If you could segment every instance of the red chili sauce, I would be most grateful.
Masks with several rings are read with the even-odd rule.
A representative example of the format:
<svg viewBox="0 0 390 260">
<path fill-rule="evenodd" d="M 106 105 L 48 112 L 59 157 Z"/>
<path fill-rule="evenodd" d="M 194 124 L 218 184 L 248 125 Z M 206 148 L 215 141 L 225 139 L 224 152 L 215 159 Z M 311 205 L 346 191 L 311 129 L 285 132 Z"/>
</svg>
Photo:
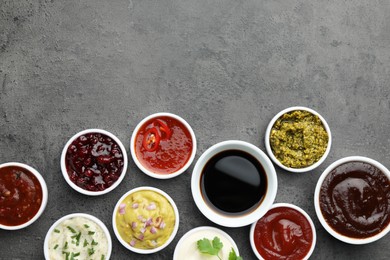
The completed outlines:
<svg viewBox="0 0 390 260">
<path fill-rule="evenodd" d="M 105 134 L 97 133 L 91 133 L 79 136 L 79 137 L 71 143 L 66 153 L 66 167 L 70 180 L 78 186 L 89 191 L 102 191 L 113 185 L 119 178 L 122 172 L 124 164 L 123 154 L 118 144 L 111 138 Z"/>
<path fill-rule="evenodd" d="M 191 156 L 193 145 L 193 141 L 190 133 L 186 126 L 176 119 L 171 117 L 161 116 L 148 121 L 141 127 L 136 136 L 135 145 L 135 150 L 137 158 L 146 169 L 158 174 L 168 174 L 173 173 L 179 170 L 187 163 Z"/>
<path fill-rule="evenodd" d="M 8 226 L 17 226 L 26 223 L 36 215 L 41 205 L 43 193 L 42 192 L 42 188 L 39 181 L 33 173 L 21 167 L 13 166 L 7 166 L 0 169 L 0 224 Z"/>
<path fill-rule="evenodd" d="M 389 225 L 390 221 L 390 180 L 381 170 L 370 164 L 362 162 L 355 161 L 342 164 L 338 166 L 329 173 L 324 180 L 321 187 L 319 201 L 321 211 L 327 223 L 338 233 L 348 237 L 357 238 L 365 238 L 373 236 L 379 233 Z"/>
<path fill-rule="evenodd" d="M 303 259 L 309 252 L 313 242 L 313 232 L 309 222 L 306 217 L 297 210 L 287 207 L 277 207 L 268 211 L 256 224 L 254 234 L 254 240 L 256 248 L 259 253 L 264 259 L 271 260 L 276 259 L 274 260 L 286 259 L 290 260 L 299 259 Z"/>
</svg>

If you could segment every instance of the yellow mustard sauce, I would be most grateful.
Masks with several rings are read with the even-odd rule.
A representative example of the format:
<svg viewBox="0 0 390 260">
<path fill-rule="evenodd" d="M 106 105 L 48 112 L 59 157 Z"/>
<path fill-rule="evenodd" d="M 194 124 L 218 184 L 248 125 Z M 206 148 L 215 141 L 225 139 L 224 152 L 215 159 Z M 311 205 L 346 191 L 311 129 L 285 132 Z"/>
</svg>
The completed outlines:
<svg viewBox="0 0 390 260">
<path fill-rule="evenodd" d="M 131 246 L 141 249 L 151 249 L 159 247 L 164 244 L 168 240 L 174 229 L 176 219 L 174 209 L 168 200 L 162 195 L 154 191 L 144 190 L 135 192 L 127 196 L 120 204 L 116 214 L 116 221 L 117 229 L 121 237 Z"/>
</svg>

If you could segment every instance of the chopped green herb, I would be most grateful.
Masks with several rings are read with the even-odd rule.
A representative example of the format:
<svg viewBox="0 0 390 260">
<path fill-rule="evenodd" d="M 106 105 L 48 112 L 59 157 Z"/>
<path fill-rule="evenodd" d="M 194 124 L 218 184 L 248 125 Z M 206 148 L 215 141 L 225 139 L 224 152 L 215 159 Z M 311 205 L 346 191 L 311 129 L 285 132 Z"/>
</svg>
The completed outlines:
<svg viewBox="0 0 390 260">
<path fill-rule="evenodd" d="M 84 242 L 83 247 L 85 247 L 89 244 L 87 240 L 85 238 Z"/>
<path fill-rule="evenodd" d="M 57 243 L 54 247 L 54 249 L 57 249 L 59 245 Z"/>
<path fill-rule="evenodd" d="M 74 253 L 72 252 L 70 256 L 70 260 L 78 260 L 76 259 L 74 258 L 80 255 L 80 252 Z"/>
<path fill-rule="evenodd" d="M 89 230 L 88 235 L 94 235 L 96 233 L 92 231 L 90 231 Z"/>
<path fill-rule="evenodd" d="M 67 227 L 72 233 L 76 233 L 76 232 L 72 227 L 68 226 Z"/>
<path fill-rule="evenodd" d="M 101 255 L 101 260 L 104 260 L 105 259 L 105 255 Z"/>
<path fill-rule="evenodd" d="M 97 242 L 93 240 L 92 240 L 91 244 L 92 246 L 97 245 L 98 245 L 98 242 Z"/>
<path fill-rule="evenodd" d="M 89 225 L 85 224 L 84 225 L 85 228 L 89 228 Z"/>
<path fill-rule="evenodd" d="M 67 249 L 68 247 L 68 242 L 65 242 L 65 244 L 63 248 L 63 249 Z"/>
<path fill-rule="evenodd" d="M 67 252 L 64 252 L 64 251 L 61 253 L 66 255 L 66 260 L 69 260 L 69 254 L 71 253 Z"/>
<path fill-rule="evenodd" d="M 55 234 L 56 233 L 60 233 L 60 230 L 56 229 L 54 229 Z"/>
<path fill-rule="evenodd" d="M 81 236 L 81 232 L 79 232 L 78 234 L 71 236 L 71 238 L 76 240 L 75 241 L 75 242 L 77 246 L 78 246 L 80 241 L 79 241 Z M 72 240 L 72 243 L 74 243 L 74 241 Z"/>
<path fill-rule="evenodd" d="M 95 251 L 93 247 L 91 248 L 89 248 L 88 251 L 88 255 L 90 256 L 95 253 Z"/>
</svg>

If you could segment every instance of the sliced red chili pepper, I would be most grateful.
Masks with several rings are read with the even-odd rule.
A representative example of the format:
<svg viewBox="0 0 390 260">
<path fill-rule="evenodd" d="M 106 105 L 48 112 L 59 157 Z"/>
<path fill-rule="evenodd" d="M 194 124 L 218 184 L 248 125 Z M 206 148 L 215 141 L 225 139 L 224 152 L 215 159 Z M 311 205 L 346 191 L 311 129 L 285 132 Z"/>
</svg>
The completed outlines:
<svg viewBox="0 0 390 260">
<path fill-rule="evenodd" d="M 171 137 L 172 133 L 172 131 L 164 121 L 160 119 L 156 119 L 154 122 L 154 125 L 159 127 L 160 130 L 165 133 L 165 137 L 167 138 L 161 138 L 164 139 L 169 139 Z M 161 137 L 163 137 L 162 134 Z"/>
<path fill-rule="evenodd" d="M 148 129 L 144 135 L 143 142 L 143 147 L 149 152 L 151 152 L 156 151 L 159 146 L 160 140 L 161 138 L 156 128 L 154 127 L 149 129 Z"/>
</svg>

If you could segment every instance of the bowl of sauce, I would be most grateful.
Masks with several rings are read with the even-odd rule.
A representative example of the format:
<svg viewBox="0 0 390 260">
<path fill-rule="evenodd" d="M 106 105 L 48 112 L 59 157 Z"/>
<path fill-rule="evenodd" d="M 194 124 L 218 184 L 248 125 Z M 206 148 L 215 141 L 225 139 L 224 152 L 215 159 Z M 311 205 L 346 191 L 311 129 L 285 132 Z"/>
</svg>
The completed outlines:
<svg viewBox="0 0 390 260">
<path fill-rule="evenodd" d="M 16 230 L 24 228 L 30 225 L 40 217 L 44 210 L 47 204 L 48 194 L 47 186 L 43 178 L 39 172 L 33 168 L 25 164 L 14 162 L 0 164 L 0 229 L 11 230 Z"/>
<path fill-rule="evenodd" d="M 167 179 L 175 177 L 186 171 L 193 161 L 196 153 L 196 137 L 191 127 L 183 118 L 171 113 L 155 113 L 143 119 L 136 127 L 131 138 L 130 148 L 132 157 L 139 169 L 146 174 L 152 177 L 160 179 Z"/>
<path fill-rule="evenodd" d="M 228 227 L 240 227 L 252 224 L 266 213 L 273 203 L 277 192 L 277 177 L 273 164 L 264 152 L 257 147 L 249 143 L 236 140 L 229 140 L 214 145 L 205 151 L 198 160 L 193 170 L 191 181 L 191 189 L 194 200 L 199 210 L 210 220 L 217 224 Z"/>
<path fill-rule="evenodd" d="M 189 260 L 195 260 L 222 259 L 229 259 L 229 255 L 233 250 L 236 255 L 239 256 L 239 251 L 237 246 L 235 242 L 230 235 L 220 229 L 214 227 L 206 226 L 201 226 L 190 230 L 182 236 L 176 246 L 174 251 L 173 260 L 180 260 L 184 259 Z M 203 253 L 199 250 L 198 245 L 199 240 L 207 239 L 212 242 L 217 237 L 222 245 L 217 255 L 213 257 L 211 255 Z"/>
<path fill-rule="evenodd" d="M 252 224 L 250 231 L 250 241 L 253 251 L 258 259 L 276 260 L 280 259 L 303 260 L 309 259 L 309 258 L 314 250 L 316 242 L 316 234 L 315 227 L 309 215 L 302 209 L 292 204 L 284 203 L 275 203 L 272 207 L 263 217 L 256 222 Z"/>
<path fill-rule="evenodd" d="M 390 171 L 380 163 L 372 159 L 361 156 L 349 156 L 341 159 L 333 163 L 323 172 L 318 181 L 315 191 L 314 198 L 314 202 L 316 213 L 323 227 L 334 237 L 344 242 L 352 244 L 365 244 L 373 242 L 385 236 L 390 230 Z"/>
<path fill-rule="evenodd" d="M 63 176 L 66 181 L 72 188 L 81 193 L 86 195 L 95 196 L 106 194 L 116 188 L 121 182 L 125 176 L 128 162 L 126 151 L 122 143 L 116 136 L 109 132 L 101 129 L 88 129 L 80 132 L 71 137 L 64 147 L 61 156 L 61 169 Z"/>
<path fill-rule="evenodd" d="M 270 122 L 267 128 L 265 136 L 265 143 L 267 152 L 274 163 L 283 169 L 292 172 L 305 172 L 313 170 L 321 164 L 326 158 L 329 153 L 331 146 L 331 131 L 325 119 L 317 112 L 310 108 L 299 106 L 287 108 L 278 113 Z"/>
<path fill-rule="evenodd" d="M 170 244 L 174 238 L 178 230 L 179 224 L 179 213 L 175 203 L 171 197 L 163 191 L 157 188 L 144 186 L 132 189 L 123 195 L 118 201 L 114 209 L 113 216 L 113 226 L 114 232 L 117 238 L 122 245 L 129 250 L 141 254 L 151 254 L 160 251 Z"/>
<path fill-rule="evenodd" d="M 97 218 L 89 214 L 81 213 L 74 213 L 65 216 L 56 221 L 50 228 L 48 231 L 44 241 L 44 255 L 46 260 L 69 259 L 91 259 L 106 260 L 110 259 L 112 248 L 112 243 L 110 234 L 107 228 L 103 222 Z"/>
</svg>

